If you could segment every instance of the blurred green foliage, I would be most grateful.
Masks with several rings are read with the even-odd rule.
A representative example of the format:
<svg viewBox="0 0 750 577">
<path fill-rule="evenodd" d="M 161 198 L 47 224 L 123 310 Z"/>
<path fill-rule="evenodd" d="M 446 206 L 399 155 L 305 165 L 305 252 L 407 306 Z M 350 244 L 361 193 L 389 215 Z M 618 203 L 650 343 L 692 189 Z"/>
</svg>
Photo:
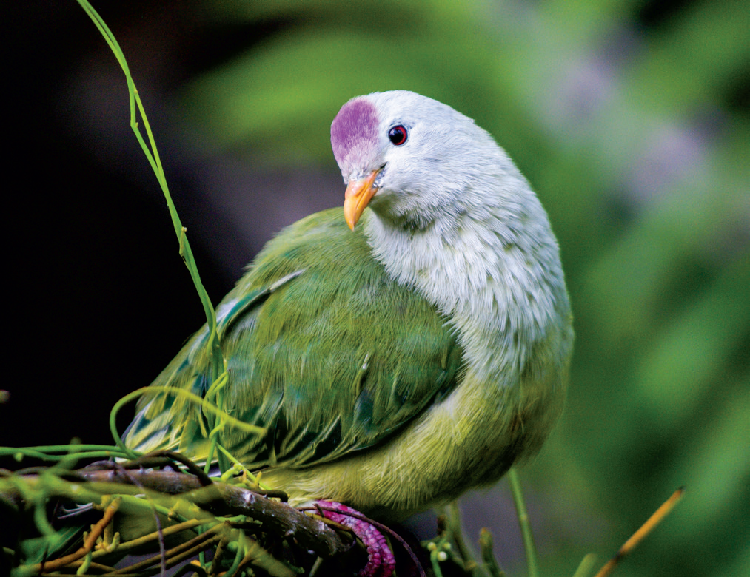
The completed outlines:
<svg viewBox="0 0 750 577">
<path fill-rule="evenodd" d="M 680 1 L 669 14 L 649 24 L 643 3 L 622 1 L 456 2 L 434 0 L 284 1 L 255 2 L 196 0 L 189 7 L 209 26 L 268 26 L 264 39 L 191 80 L 180 97 L 184 114 L 211 146 L 278 166 L 333 162 L 328 139 L 330 121 L 347 98 L 373 91 L 408 88 L 445 102 L 473 118 L 505 147 L 538 191 L 559 238 L 576 317 L 577 347 L 565 418 L 542 455 L 523 473 L 559 519 L 546 522 L 544 574 L 570 575 L 584 552 L 594 549 L 607 556 L 678 486 L 687 485 L 687 497 L 674 514 L 618 569 L 618 575 L 750 575 L 750 121 L 747 94 L 750 81 L 750 4 L 740 1 Z M 597 527 L 594 533 L 570 529 L 575 525 Z"/>
</svg>

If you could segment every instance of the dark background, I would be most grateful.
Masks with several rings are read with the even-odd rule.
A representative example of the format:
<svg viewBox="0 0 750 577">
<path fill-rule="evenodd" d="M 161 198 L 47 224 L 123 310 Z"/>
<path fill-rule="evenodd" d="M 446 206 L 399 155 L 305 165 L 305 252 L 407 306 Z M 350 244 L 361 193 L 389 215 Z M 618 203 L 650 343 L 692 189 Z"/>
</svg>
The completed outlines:
<svg viewBox="0 0 750 577">
<path fill-rule="evenodd" d="M 330 121 L 347 98 L 373 91 L 405 87 L 438 99 L 471 116 L 498 139 L 534 185 L 558 234 L 576 318 L 577 348 L 567 412 L 541 456 L 522 471 L 546 574 L 571 574 L 584 552 L 595 551 L 606 557 L 679 485 L 687 484 L 687 500 L 619 570 L 619 575 L 747 575 L 750 571 L 750 71 L 750 4 L 738 1 L 618 2 L 295 2 L 140 1 L 94 3 L 122 45 L 153 129 L 172 194 L 189 236 L 204 283 L 216 304 L 271 234 L 308 213 L 342 203 L 344 187 L 327 143 Z M 205 317 L 180 258 L 164 199 L 130 129 L 126 82 L 106 44 L 75 1 L 6 2 L 4 199 L 5 358 L 7 401 L 0 406 L 0 446 L 110 441 L 106 414 L 119 397 L 151 382 Z M 471 539 L 479 525 L 494 526 L 501 564 L 518 575 L 523 560 L 505 484 L 463 499 Z M 119 422 L 122 431 L 133 412 L 126 408 Z"/>
</svg>

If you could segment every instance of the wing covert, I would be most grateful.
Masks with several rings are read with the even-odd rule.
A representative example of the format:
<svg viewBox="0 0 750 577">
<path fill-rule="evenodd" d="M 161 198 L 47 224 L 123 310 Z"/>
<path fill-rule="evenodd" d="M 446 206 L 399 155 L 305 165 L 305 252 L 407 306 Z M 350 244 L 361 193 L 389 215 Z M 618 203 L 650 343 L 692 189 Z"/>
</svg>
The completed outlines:
<svg viewBox="0 0 750 577">
<path fill-rule="evenodd" d="M 420 413 L 426 406 L 452 389 L 460 373 L 462 352 L 444 318 L 419 294 L 394 282 L 371 255 L 360 226 L 352 233 L 347 227 L 340 209 L 334 209 L 305 218 L 282 232 L 263 249 L 245 275 L 217 308 L 218 326 L 230 381 L 224 387 L 224 410 L 237 419 L 269 429 L 264 437 L 249 437 L 246 432 L 227 426 L 222 433 L 222 443 L 236 458 L 255 468 L 278 465 L 302 467 L 332 460 L 383 441 Z M 186 452 L 196 458 L 205 457 L 208 421 L 196 405 L 164 395 L 149 395 L 140 401 L 138 415 L 125 434 L 127 445 L 142 450 L 170 448 Z M 205 327 L 193 337 L 154 383 L 185 387 L 202 397 L 211 385 L 206 347 L 207 331 Z"/>
</svg>

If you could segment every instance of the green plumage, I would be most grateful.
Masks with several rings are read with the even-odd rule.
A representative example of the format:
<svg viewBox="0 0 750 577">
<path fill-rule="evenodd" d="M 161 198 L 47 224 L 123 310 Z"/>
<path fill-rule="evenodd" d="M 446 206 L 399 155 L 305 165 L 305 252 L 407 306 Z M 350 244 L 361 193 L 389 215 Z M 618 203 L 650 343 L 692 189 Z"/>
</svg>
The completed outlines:
<svg viewBox="0 0 750 577">
<path fill-rule="evenodd" d="M 556 242 L 543 209 L 527 182 L 500 147 L 471 120 L 438 102 L 410 92 L 394 91 L 355 98 L 342 107 L 331 126 L 332 149 L 347 186 L 343 208 L 312 215 L 285 230 L 262 250 L 245 276 L 217 309 L 218 328 L 229 379 L 218 394 L 213 396 L 206 327 L 195 336 L 153 384 L 188 390 L 213 402 L 237 420 L 266 429 L 262 437 L 225 423 L 218 440 L 250 469 L 262 469 L 264 484 L 285 490 L 294 504 L 319 498 L 341 502 L 378 517 L 396 519 L 456 497 L 469 488 L 497 480 L 513 464 L 539 451 L 562 409 L 573 342 L 572 319 Z M 173 449 L 200 461 L 208 457 L 208 434 L 218 423 L 185 397 L 161 393 L 144 396 L 124 442 L 137 450 Z"/>
<path fill-rule="evenodd" d="M 340 207 L 310 216 L 283 231 L 263 249 L 245 275 L 217 308 L 220 338 L 229 378 L 223 390 L 224 410 L 241 421 L 269 429 L 266 435 L 256 437 L 227 425 L 220 438 L 226 449 L 252 469 L 279 465 L 288 468 L 302 468 L 334 460 L 346 454 L 373 446 L 393 436 L 427 407 L 456 387 L 463 354 L 444 318 L 417 292 L 394 282 L 372 256 L 361 227 L 352 232 L 346 224 Z M 206 458 L 206 434 L 213 422 L 196 405 L 174 395 L 152 394 L 140 399 L 138 416 L 125 434 L 126 445 L 142 451 L 162 449 L 178 450 L 198 459 Z M 153 384 L 181 387 L 203 397 L 211 384 L 206 326 L 193 337 Z"/>
</svg>

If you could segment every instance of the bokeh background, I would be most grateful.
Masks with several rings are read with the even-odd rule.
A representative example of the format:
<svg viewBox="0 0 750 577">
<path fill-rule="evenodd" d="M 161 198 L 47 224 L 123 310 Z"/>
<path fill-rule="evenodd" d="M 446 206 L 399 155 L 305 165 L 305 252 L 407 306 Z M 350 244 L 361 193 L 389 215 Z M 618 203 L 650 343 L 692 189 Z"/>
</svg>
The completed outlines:
<svg viewBox="0 0 750 577">
<path fill-rule="evenodd" d="M 687 486 L 685 501 L 618 570 L 618 576 L 750 576 L 750 5 L 747 1 L 395 0 L 327 1 L 131 0 L 93 3 L 121 42 L 152 124 L 171 188 L 209 292 L 217 303 L 273 232 L 309 213 L 342 203 L 344 188 L 327 141 L 331 118 L 348 98 L 375 90 L 411 89 L 450 104 L 490 131 L 531 181 L 547 209 L 559 240 L 576 318 L 577 345 L 565 417 L 541 455 L 521 471 L 546 575 L 570 575 L 585 552 L 595 551 L 603 562 L 676 487 Z M 101 37 L 74 0 L 29 0 L 4 4 L 7 51 L 3 68 L 5 147 L 3 231 L 5 366 L 2 386 L 11 396 L 0 408 L 1 446 L 108 441 L 107 411 L 120 396 L 151 381 L 204 319 L 201 307 L 179 257 L 163 197 L 130 130 L 125 79 Z M 494 527 L 500 564 L 513 575 L 523 574 L 522 549 L 505 482 L 467 496 L 462 502 L 469 538 L 484 524 Z"/>
</svg>

